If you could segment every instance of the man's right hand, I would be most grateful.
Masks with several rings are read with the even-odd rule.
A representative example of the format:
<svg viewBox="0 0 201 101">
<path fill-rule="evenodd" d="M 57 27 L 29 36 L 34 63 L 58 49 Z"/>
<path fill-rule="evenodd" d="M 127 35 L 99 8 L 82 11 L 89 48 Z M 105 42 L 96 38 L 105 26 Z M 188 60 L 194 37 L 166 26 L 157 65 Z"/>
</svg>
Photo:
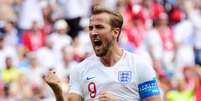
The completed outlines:
<svg viewBox="0 0 201 101">
<path fill-rule="evenodd" d="M 64 100 L 61 87 L 60 85 L 61 81 L 59 79 L 56 75 L 56 72 L 52 69 L 50 69 L 47 74 L 43 76 L 44 81 L 50 86 L 54 93 L 56 98 L 56 101 L 64 101 Z"/>
<path fill-rule="evenodd" d="M 44 81 L 53 89 L 54 89 L 54 87 L 60 86 L 59 85 L 61 82 L 57 76 L 56 77 L 56 73 L 53 69 L 49 69 L 48 73 L 47 74 L 43 76 Z"/>
</svg>

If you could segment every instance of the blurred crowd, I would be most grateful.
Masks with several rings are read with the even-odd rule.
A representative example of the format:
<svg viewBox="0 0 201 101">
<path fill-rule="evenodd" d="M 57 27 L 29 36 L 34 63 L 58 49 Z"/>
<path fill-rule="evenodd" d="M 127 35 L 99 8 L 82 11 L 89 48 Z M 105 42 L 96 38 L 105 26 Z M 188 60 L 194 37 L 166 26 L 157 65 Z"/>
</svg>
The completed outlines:
<svg viewBox="0 0 201 101">
<path fill-rule="evenodd" d="M 201 101 L 201 5 L 200 0 L 0 0 L 0 101 L 50 101 L 54 100 L 53 94 L 47 84 L 43 81 L 42 76 L 50 69 L 54 69 L 59 77 L 62 81 L 62 87 L 66 96 L 68 96 L 68 86 L 70 70 L 87 57 L 94 53 L 93 51 L 88 34 L 88 30 L 89 16 L 94 5 L 103 5 L 119 12 L 124 16 L 124 23 L 119 44 L 122 47 L 128 51 L 139 54 L 152 65 L 157 74 L 157 76 L 161 90 L 162 98 L 165 101 Z"/>
</svg>

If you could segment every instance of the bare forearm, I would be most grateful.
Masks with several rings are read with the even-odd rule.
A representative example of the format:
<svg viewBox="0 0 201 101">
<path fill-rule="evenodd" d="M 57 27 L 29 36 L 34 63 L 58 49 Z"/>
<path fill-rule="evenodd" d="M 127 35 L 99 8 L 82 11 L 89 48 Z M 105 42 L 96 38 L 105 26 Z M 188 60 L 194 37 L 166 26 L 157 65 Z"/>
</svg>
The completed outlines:
<svg viewBox="0 0 201 101">
<path fill-rule="evenodd" d="M 56 101 L 64 101 L 63 94 L 62 90 L 60 86 L 61 81 L 59 79 L 56 75 L 56 72 L 52 69 L 50 69 L 47 74 L 48 75 L 43 75 L 42 79 L 43 77 L 43 79 L 49 86 L 53 91 L 56 98 Z"/>
<path fill-rule="evenodd" d="M 144 100 L 142 101 L 162 101 L 160 96 L 154 96 L 147 98 Z"/>
<path fill-rule="evenodd" d="M 65 98 L 64 100 L 62 89 L 58 86 L 53 86 L 55 87 L 51 87 L 54 93 L 56 100 L 57 101 L 65 101 Z"/>
<path fill-rule="evenodd" d="M 54 92 L 55 98 L 56 96 L 56 101 L 65 101 L 63 96 L 62 91 L 58 91 L 60 92 Z"/>
<path fill-rule="evenodd" d="M 68 101 L 84 101 L 84 99 L 79 95 L 72 93 L 71 92 L 68 96 Z"/>
</svg>

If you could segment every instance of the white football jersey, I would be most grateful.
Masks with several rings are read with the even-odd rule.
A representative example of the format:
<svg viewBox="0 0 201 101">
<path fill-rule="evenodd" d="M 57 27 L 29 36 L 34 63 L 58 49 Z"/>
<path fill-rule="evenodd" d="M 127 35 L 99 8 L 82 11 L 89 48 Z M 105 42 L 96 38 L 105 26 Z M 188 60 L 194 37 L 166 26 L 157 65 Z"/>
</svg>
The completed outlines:
<svg viewBox="0 0 201 101">
<path fill-rule="evenodd" d="M 94 55 L 86 59 L 76 67 L 73 69 L 70 75 L 70 93 L 75 93 L 83 97 L 85 101 L 98 101 L 98 99 L 100 92 L 105 91 L 111 92 L 114 96 L 115 96 L 121 101 L 139 101 L 151 96 L 159 95 L 160 93 L 155 77 L 156 77 L 155 73 L 151 65 L 145 62 L 142 58 L 135 54 L 124 51 L 123 55 L 119 61 L 114 65 L 111 67 L 107 67 L 103 65 L 100 61 L 100 58 Z"/>
</svg>

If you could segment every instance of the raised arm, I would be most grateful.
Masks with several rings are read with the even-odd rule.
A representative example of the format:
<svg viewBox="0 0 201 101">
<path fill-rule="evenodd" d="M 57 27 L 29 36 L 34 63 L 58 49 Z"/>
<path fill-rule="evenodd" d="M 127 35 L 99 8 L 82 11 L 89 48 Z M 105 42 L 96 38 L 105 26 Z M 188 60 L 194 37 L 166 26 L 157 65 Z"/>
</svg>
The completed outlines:
<svg viewBox="0 0 201 101">
<path fill-rule="evenodd" d="M 56 101 L 65 101 L 64 96 L 63 98 L 63 94 L 60 84 L 61 82 L 58 78 L 55 73 L 57 73 L 51 69 L 50 69 L 47 74 L 43 76 L 44 81 L 46 82 L 53 91 L 56 98 Z"/>
<path fill-rule="evenodd" d="M 84 101 L 82 97 L 79 95 L 74 93 L 70 93 L 68 97 L 68 101 Z"/>
<path fill-rule="evenodd" d="M 153 97 L 149 97 L 145 99 L 143 100 L 145 101 L 161 101 L 161 97 L 159 96 L 151 96 Z"/>
</svg>

